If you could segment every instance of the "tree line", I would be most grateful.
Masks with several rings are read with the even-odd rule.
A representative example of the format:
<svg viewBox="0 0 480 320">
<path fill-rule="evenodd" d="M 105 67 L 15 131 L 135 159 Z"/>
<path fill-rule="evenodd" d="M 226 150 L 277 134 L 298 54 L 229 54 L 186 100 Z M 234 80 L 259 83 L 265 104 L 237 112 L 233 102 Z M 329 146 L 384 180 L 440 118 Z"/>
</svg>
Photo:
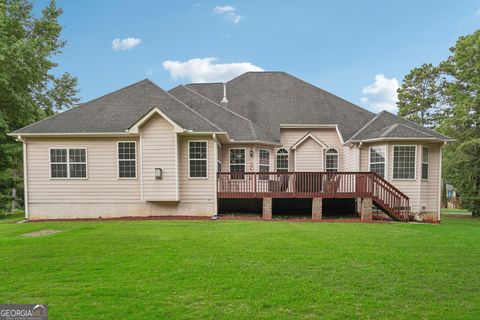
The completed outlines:
<svg viewBox="0 0 480 320">
<path fill-rule="evenodd" d="M 454 47 L 450 48 L 451 53 L 448 58 L 437 65 L 426 63 L 410 71 L 405 77 L 401 86 L 398 90 L 398 115 L 422 125 L 436 130 L 457 140 L 445 146 L 443 160 L 443 176 L 447 182 L 452 184 L 460 195 L 460 199 L 463 207 L 471 210 L 474 216 L 480 216 L 480 94 L 480 30 L 477 31 L 469 35 L 460 37 Z"/>
</svg>

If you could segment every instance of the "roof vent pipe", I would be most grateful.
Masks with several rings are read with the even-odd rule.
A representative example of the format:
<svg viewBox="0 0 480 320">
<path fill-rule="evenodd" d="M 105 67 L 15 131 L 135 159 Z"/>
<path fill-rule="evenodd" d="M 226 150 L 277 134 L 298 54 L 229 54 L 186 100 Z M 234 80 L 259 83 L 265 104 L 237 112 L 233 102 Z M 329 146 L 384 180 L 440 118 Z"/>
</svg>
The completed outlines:
<svg viewBox="0 0 480 320">
<path fill-rule="evenodd" d="M 228 101 L 228 100 L 226 96 L 226 83 L 223 83 L 223 98 L 221 102 L 226 108 Z"/>
</svg>

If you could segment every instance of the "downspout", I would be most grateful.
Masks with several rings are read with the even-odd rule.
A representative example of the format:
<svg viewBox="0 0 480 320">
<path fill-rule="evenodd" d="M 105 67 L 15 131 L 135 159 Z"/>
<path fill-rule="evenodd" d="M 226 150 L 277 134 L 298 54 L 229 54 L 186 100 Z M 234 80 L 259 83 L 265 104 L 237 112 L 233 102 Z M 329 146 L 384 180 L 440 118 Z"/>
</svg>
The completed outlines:
<svg viewBox="0 0 480 320">
<path fill-rule="evenodd" d="M 25 220 L 28 220 L 29 216 L 29 209 L 28 188 L 28 183 L 27 162 L 27 142 L 26 138 L 21 139 L 23 138 L 19 135 L 18 139 L 23 142 L 23 168 L 24 174 L 23 172 L 24 186 L 24 200 L 25 216 Z"/>
<path fill-rule="evenodd" d="M 214 151 L 214 165 L 213 163 L 214 169 L 214 213 L 212 217 L 212 219 L 217 219 L 218 209 L 218 192 L 217 188 L 218 178 L 218 143 L 216 134 L 213 134 L 213 139 L 214 145 L 213 143 Z"/>
</svg>

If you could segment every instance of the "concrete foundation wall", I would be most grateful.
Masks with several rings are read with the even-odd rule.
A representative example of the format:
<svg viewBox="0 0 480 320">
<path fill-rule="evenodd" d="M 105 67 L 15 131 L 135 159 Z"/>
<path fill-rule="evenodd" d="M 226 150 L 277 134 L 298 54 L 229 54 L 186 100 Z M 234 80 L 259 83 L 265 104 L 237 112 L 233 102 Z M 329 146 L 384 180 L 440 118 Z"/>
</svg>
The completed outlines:
<svg viewBox="0 0 480 320">
<path fill-rule="evenodd" d="M 215 214 L 215 206 L 213 201 L 209 202 L 136 202 L 114 203 L 30 203 L 29 212 L 29 220 L 50 219 L 70 219 L 93 218 L 108 218 L 138 216 L 138 217 L 157 216 L 211 216 Z"/>
</svg>

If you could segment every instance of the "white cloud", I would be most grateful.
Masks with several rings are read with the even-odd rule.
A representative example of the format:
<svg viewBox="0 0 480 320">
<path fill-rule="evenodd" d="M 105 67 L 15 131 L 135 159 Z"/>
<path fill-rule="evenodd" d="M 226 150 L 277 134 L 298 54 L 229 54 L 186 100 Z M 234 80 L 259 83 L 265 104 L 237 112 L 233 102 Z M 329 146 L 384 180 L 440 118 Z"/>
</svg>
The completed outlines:
<svg viewBox="0 0 480 320">
<path fill-rule="evenodd" d="M 129 38 L 131 37 L 123 39 L 117 38 L 112 41 L 112 49 L 116 51 L 130 50 L 135 47 L 139 45 L 141 43 L 141 39 L 137 38 Z"/>
<path fill-rule="evenodd" d="M 399 87 L 399 83 L 396 78 L 387 78 L 382 74 L 376 74 L 374 83 L 373 83 L 363 88 L 362 92 L 364 96 L 361 98 L 362 104 L 363 103 L 373 111 L 378 111 L 385 110 L 393 112 L 397 111 L 396 103 L 398 100 L 397 94 L 397 90 Z"/>
<path fill-rule="evenodd" d="M 184 62 L 178 61 L 167 60 L 162 63 L 163 67 L 168 71 L 173 79 L 189 78 L 193 82 L 224 82 L 248 71 L 263 71 L 263 69 L 248 62 L 232 63 L 220 64 L 214 62 L 218 59 L 214 57 L 207 57 L 205 58 L 195 58 Z"/>
<path fill-rule="evenodd" d="M 232 6 L 228 5 L 223 5 L 225 6 L 216 6 L 213 10 L 215 14 L 221 15 L 228 21 L 232 23 L 237 24 L 244 19 L 244 17 L 236 13 L 236 8 Z"/>
</svg>

